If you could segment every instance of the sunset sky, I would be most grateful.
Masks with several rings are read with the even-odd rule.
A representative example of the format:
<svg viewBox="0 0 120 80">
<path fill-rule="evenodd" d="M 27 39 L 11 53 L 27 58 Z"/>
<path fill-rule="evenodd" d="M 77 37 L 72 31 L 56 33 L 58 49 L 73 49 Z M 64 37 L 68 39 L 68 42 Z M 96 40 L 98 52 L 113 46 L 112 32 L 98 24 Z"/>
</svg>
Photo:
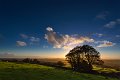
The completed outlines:
<svg viewBox="0 0 120 80">
<path fill-rule="evenodd" d="M 88 44 L 92 46 L 98 50 L 101 54 L 102 58 L 113 59 L 120 59 L 120 0 L 0 0 L 0 57 L 44 57 L 57 58 L 61 58 L 65 56 L 69 51 L 71 49 L 76 46 L 82 45 L 84 44 Z"/>
</svg>

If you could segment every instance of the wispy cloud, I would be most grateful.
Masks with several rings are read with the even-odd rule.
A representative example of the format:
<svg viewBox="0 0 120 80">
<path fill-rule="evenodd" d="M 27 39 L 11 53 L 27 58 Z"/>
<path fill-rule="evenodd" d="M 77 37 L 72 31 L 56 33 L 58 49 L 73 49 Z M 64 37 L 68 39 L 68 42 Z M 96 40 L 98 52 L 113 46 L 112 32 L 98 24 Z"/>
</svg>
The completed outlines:
<svg viewBox="0 0 120 80">
<path fill-rule="evenodd" d="M 116 35 L 115 37 L 120 38 L 120 35 Z"/>
<path fill-rule="evenodd" d="M 43 48 L 48 48 L 48 46 L 44 45 Z"/>
<path fill-rule="evenodd" d="M 20 47 L 24 46 L 27 46 L 27 43 L 22 41 L 16 41 L 17 46 L 22 46 Z"/>
<path fill-rule="evenodd" d="M 120 24 L 120 19 L 115 19 L 117 20 L 111 21 L 108 23 L 104 25 L 104 27 L 109 28 L 113 28 L 117 25 Z"/>
<path fill-rule="evenodd" d="M 48 27 L 51 29 L 52 29 L 51 31 L 50 29 L 50 31 L 46 29 L 48 31 L 46 35 L 45 33 L 45 38 L 49 43 L 53 45 L 54 48 L 61 48 L 68 49 L 78 45 L 82 44 L 86 42 L 94 42 L 94 40 L 88 37 L 80 36 L 73 36 L 69 35 L 65 34 L 67 35 L 62 35 L 58 34 L 54 31 L 53 30 L 52 28 Z"/>
<path fill-rule="evenodd" d="M 6 58 L 15 57 L 15 54 L 10 53 L 6 52 L 4 53 L 0 53 L 0 58 Z"/>
<path fill-rule="evenodd" d="M 21 37 L 25 39 L 27 39 L 29 37 L 25 34 L 20 34 Z"/>
<path fill-rule="evenodd" d="M 30 37 L 30 45 L 34 44 L 38 44 L 40 40 L 40 38 L 34 37 Z"/>
<path fill-rule="evenodd" d="M 112 21 L 108 23 L 103 26 L 107 28 L 112 28 L 116 26 L 117 24 L 117 22 L 116 21 Z"/>
<path fill-rule="evenodd" d="M 32 37 L 30 37 L 30 41 L 35 42 L 39 42 L 40 40 L 40 38 Z"/>
<path fill-rule="evenodd" d="M 95 34 L 91 34 L 98 37 L 101 37 L 105 35 L 101 33 L 93 33 Z"/>
<path fill-rule="evenodd" d="M 28 44 L 33 45 L 37 45 L 39 43 L 40 39 L 40 38 L 32 36 L 29 36 L 25 34 L 20 34 L 20 36 L 24 39 L 26 39 L 24 40 L 28 42 Z M 18 42 L 19 44 L 21 43 L 19 42 Z"/>
<path fill-rule="evenodd" d="M 98 37 L 102 37 L 104 35 L 100 33 L 99 32 Z"/>
<path fill-rule="evenodd" d="M 115 43 L 105 40 L 106 41 L 98 41 L 98 43 L 101 43 L 96 47 L 110 47 L 115 45 Z"/>
<path fill-rule="evenodd" d="M 108 11 L 106 11 L 99 13 L 96 17 L 97 19 L 101 19 L 105 20 L 109 13 Z"/>
<path fill-rule="evenodd" d="M 120 19 L 116 19 L 116 21 L 119 25 L 120 23 Z"/>
</svg>

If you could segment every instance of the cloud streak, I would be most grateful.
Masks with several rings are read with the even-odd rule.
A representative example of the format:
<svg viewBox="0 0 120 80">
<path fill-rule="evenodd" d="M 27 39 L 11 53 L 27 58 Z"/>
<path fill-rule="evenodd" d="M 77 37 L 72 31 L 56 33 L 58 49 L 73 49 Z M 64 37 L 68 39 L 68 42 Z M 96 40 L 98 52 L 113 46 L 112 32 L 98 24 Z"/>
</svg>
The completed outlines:
<svg viewBox="0 0 120 80">
<path fill-rule="evenodd" d="M 48 30 L 48 28 L 46 28 L 47 32 L 47 34 L 45 34 L 45 38 L 48 42 L 49 43 L 53 45 L 53 48 L 58 48 L 69 49 L 81 44 L 85 43 L 86 42 L 94 42 L 94 39 L 88 38 L 90 37 L 77 36 L 73 37 L 75 36 L 71 36 L 66 34 L 67 35 L 63 35 L 57 34 L 58 33 L 54 32 L 52 28 L 49 28 L 52 30 Z"/>
<path fill-rule="evenodd" d="M 22 46 L 20 47 L 27 46 L 27 43 L 22 41 L 16 41 L 17 46 Z"/>
<path fill-rule="evenodd" d="M 6 52 L 7 53 L 0 53 L 0 57 L 2 58 L 6 58 L 15 57 L 15 54 L 10 53 Z"/>
<path fill-rule="evenodd" d="M 115 37 L 120 38 L 120 35 L 116 35 Z"/>
<path fill-rule="evenodd" d="M 104 25 L 104 27 L 108 28 L 112 28 L 116 26 L 117 24 L 117 22 L 113 21 L 110 22 Z"/>
<path fill-rule="evenodd" d="M 104 40 L 106 41 L 100 41 L 97 43 L 101 43 L 96 47 L 110 47 L 115 45 L 115 43 L 108 41 Z"/>
<path fill-rule="evenodd" d="M 34 44 L 38 44 L 40 40 L 40 38 L 32 37 L 30 37 L 30 45 Z"/>
<path fill-rule="evenodd" d="M 29 37 L 25 34 L 20 34 L 21 37 L 25 39 L 27 39 Z"/>
<path fill-rule="evenodd" d="M 116 19 L 115 21 L 111 21 L 108 23 L 104 25 L 104 27 L 109 28 L 114 28 L 116 25 L 120 24 L 120 19 Z"/>
<path fill-rule="evenodd" d="M 97 19 L 101 19 L 105 20 L 109 13 L 108 11 L 106 11 L 99 13 L 96 17 Z"/>
<path fill-rule="evenodd" d="M 30 41 L 33 42 L 39 42 L 40 40 L 40 38 L 32 37 L 30 37 Z"/>
<path fill-rule="evenodd" d="M 40 38 L 32 36 L 29 36 L 25 34 L 20 34 L 20 35 L 22 38 L 23 39 L 29 43 L 30 45 L 34 45 L 32 44 L 37 45 L 39 43 L 40 39 Z M 21 41 L 17 41 L 17 44 L 20 46 L 26 46 L 26 43 L 22 41 L 21 43 Z"/>
</svg>

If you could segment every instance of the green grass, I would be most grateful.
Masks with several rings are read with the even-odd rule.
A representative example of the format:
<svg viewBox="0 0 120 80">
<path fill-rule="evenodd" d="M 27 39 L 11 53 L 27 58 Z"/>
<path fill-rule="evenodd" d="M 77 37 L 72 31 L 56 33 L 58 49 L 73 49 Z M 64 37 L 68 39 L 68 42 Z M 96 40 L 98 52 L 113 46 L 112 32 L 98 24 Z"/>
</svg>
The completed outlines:
<svg viewBox="0 0 120 80">
<path fill-rule="evenodd" d="M 8 62 L 0 62 L 0 80 L 117 80 L 119 79 L 104 77 L 104 76 L 89 74 L 85 73 L 81 73 L 70 71 L 72 70 L 67 70 L 57 69 L 53 67 L 44 66 L 35 64 L 26 64 L 28 63 L 23 64 L 19 64 Z"/>
<path fill-rule="evenodd" d="M 120 72 L 120 71 L 115 70 L 117 69 L 107 68 L 103 68 L 95 66 L 93 66 L 93 70 L 98 71 L 100 73 L 104 73 L 102 72 L 107 73 L 113 73 Z"/>
</svg>

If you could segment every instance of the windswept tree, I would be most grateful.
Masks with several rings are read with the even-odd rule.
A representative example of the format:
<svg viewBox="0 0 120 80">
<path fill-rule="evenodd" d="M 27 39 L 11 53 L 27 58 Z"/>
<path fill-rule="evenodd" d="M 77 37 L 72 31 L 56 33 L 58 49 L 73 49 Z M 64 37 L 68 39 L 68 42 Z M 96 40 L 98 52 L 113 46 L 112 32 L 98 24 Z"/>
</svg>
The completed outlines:
<svg viewBox="0 0 120 80">
<path fill-rule="evenodd" d="M 92 64 L 97 64 L 101 61 L 100 58 L 100 53 L 95 49 L 91 46 L 87 45 L 82 45 L 84 46 L 78 46 L 74 48 L 71 50 L 70 51 L 66 56 L 66 60 L 68 61 L 68 64 L 69 62 L 73 70 L 78 71 L 82 71 L 80 70 L 85 71 L 91 71 L 93 67 L 92 68 Z"/>
</svg>

